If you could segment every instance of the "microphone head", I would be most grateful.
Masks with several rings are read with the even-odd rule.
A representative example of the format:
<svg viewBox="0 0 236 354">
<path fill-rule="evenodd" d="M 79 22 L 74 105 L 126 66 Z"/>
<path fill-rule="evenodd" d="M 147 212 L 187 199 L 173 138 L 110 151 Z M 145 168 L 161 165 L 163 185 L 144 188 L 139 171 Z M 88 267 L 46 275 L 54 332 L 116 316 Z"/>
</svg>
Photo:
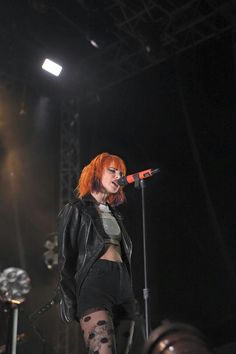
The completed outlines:
<svg viewBox="0 0 236 354">
<path fill-rule="evenodd" d="M 158 168 L 156 169 L 152 169 L 152 175 L 160 172 L 160 169 Z"/>
<path fill-rule="evenodd" d="M 128 184 L 127 180 L 125 176 L 121 177 L 115 182 L 117 182 L 119 186 L 126 186 Z"/>
</svg>

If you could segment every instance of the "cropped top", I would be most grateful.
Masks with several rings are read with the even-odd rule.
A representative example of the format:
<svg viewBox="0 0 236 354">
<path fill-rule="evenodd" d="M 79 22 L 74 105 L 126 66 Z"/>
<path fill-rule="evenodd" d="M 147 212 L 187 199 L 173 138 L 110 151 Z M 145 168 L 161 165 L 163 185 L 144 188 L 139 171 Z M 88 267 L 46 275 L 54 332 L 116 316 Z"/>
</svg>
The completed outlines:
<svg viewBox="0 0 236 354">
<path fill-rule="evenodd" d="M 106 244 L 111 244 L 116 246 L 120 246 L 121 236 L 121 231 L 119 225 L 117 221 L 113 215 L 108 205 L 106 204 L 101 204 L 101 203 L 97 206 L 101 220 L 105 233 L 108 236 L 104 239 Z"/>
</svg>

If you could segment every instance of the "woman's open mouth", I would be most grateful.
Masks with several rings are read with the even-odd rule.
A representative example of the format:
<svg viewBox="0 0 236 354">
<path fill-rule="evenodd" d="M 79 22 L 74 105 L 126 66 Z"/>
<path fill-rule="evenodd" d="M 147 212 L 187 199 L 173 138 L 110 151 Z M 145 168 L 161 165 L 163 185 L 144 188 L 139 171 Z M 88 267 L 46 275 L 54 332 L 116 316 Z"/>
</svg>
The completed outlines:
<svg viewBox="0 0 236 354">
<path fill-rule="evenodd" d="M 116 181 L 112 181 L 112 182 L 117 188 L 119 186 L 117 182 Z"/>
</svg>

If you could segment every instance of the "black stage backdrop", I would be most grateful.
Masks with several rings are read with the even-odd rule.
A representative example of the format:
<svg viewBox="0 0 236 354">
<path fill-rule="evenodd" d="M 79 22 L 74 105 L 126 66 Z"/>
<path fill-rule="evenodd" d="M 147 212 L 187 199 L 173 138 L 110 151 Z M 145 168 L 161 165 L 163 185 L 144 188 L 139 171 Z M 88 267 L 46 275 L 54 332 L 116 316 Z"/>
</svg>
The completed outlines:
<svg viewBox="0 0 236 354">
<path fill-rule="evenodd" d="M 234 203 L 235 159 L 235 90 L 234 59 L 230 35 L 189 51 L 180 57 L 176 57 L 120 85 L 100 93 L 97 102 L 80 104 L 80 142 L 82 166 L 96 155 L 104 151 L 119 155 L 126 161 L 129 174 L 149 168 L 160 168 L 161 173 L 146 181 L 147 252 L 148 282 L 150 293 L 150 307 L 151 327 L 155 328 L 164 318 L 186 321 L 200 327 L 215 346 L 232 341 L 235 334 L 235 236 L 236 223 Z M 51 296 L 56 285 L 56 271 L 49 272 L 43 262 L 43 246 L 48 234 L 56 230 L 56 216 L 58 211 L 59 177 L 59 112 L 57 99 L 43 96 L 37 91 L 28 93 L 27 99 L 28 103 L 26 114 L 19 114 L 20 100 L 16 94 L 2 95 L 6 108 L 1 114 L 1 181 L 0 185 L 1 191 L 1 270 L 11 266 L 25 266 L 32 279 L 32 290 L 20 316 L 20 330 L 28 334 L 28 349 L 37 353 L 42 353 L 42 342 L 27 320 L 27 316 Z M 132 186 L 126 188 L 127 202 L 121 209 L 124 215 L 126 227 L 133 240 L 133 279 L 135 294 L 143 312 L 142 290 L 144 285 L 141 210 L 141 192 Z M 48 350 L 52 351 L 50 339 L 55 331 L 56 311 L 52 310 L 39 321 L 38 325 L 48 340 Z M 6 325 L 2 320 L 1 332 L 4 339 Z"/>
</svg>

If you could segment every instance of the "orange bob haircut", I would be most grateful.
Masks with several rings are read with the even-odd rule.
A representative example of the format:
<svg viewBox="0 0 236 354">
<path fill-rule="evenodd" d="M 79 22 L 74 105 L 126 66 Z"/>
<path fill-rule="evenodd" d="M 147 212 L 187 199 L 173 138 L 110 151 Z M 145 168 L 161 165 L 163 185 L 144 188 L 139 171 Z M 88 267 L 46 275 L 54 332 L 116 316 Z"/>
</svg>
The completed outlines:
<svg viewBox="0 0 236 354">
<path fill-rule="evenodd" d="M 84 167 L 81 173 L 76 189 L 75 188 L 77 197 L 81 198 L 87 194 L 94 192 L 98 192 L 102 190 L 101 181 L 102 176 L 104 169 L 109 167 L 112 164 L 117 169 L 121 171 L 124 176 L 126 173 L 126 167 L 124 161 L 120 157 L 104 152 L 95 157 L 88 165 Z M 110 194 L 108 197 L 108 203 L 114 206 L 121 204 L 125 201 L 125 195 L 122 187 L 121 186 L 116 194 Z"/>
</svg>

